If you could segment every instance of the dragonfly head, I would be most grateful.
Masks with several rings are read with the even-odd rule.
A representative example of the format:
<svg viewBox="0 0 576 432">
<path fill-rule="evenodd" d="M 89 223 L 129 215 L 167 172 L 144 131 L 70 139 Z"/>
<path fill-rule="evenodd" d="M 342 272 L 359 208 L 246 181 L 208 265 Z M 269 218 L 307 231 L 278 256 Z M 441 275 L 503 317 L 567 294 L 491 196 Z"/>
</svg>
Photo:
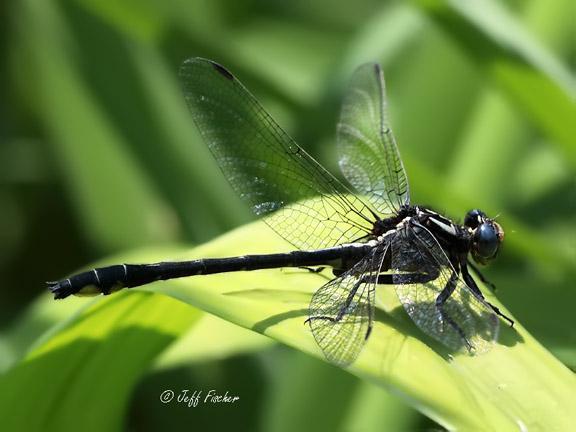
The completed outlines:
<svg viewBox="0 0 576 432">
<path fill-rule="evenodd" d="M 472 237 L 471 253 L 475 261 L 481 264 L 485 264 L 496 257 L 500 246 L 504 238 L 504 232 L 501 226 L 497 222 L 487 217 L 481 210 L 475 209 L 468 212 L 465 218 L 464 225 L 470 230 Z"/>
</svg>

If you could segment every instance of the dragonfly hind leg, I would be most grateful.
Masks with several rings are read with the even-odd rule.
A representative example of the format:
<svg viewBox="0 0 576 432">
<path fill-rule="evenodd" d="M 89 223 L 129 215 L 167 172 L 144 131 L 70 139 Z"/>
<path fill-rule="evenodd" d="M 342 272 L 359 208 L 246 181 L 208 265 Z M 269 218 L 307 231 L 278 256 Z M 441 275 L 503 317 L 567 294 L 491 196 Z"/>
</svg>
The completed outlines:
<svg viewBox="0 0 576 432">
<path fill-rule="evenodd" d="M 364 277 L 358 280 L 350 291 L 344 303 L 338 312 L 335 317 L 326 315 L 312 316 L 308 317 L 304 322 L 304 324 L 311 323 L 312 320 L 324 320 L 336 323 L 341 321 L 350 307 L 351 304 L 359 288 L 363 284 L 369 283 L 374 278 L 368 277 Z M 372 329 L 372 314 L 373 312 L 370 307 L 368 311 L 369 315 L 368 326 L 365 336 L 365 341 L 370 336 Z"/>
<path fill-rule="evenodd" d="M 326 266 L 312 267 L 304 266 L 300 266 L 299 269 L 306 270 L 311 273 L 316 273 L 316 274 L 320 273 L 326 269 L 327 268 Z"/>
<path fill-rule="evenodd" d="M 310 321 L 318 319 L 323 320 L 327 320 L 333 322 L 338 322 L 342 319 L 346 312 L 349 308 L 356 293 L 361 284 L 366 283 L 365 280 L 367 278 L 363 278 L 358 280 L 350 291 L 344 303 L 335 317 L 325 315 L 313 316 L 307 318 L 304 322 L 304 324 L 309 323 Z"/>
</svg>

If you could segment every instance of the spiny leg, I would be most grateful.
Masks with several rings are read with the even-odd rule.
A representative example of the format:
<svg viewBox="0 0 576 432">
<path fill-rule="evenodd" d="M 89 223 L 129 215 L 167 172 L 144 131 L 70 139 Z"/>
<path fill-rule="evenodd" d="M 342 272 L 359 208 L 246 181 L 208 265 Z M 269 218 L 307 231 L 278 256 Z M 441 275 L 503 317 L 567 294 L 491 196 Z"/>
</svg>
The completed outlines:
<svg viewBox="0 0 576 432">
<path fill-rule="evenodd" d="M 307 318 L 304 322 L 304 324 L 309 323 L 310 321 L 318 319 L 323 320 L 327 320 L 333 322 L 339 322 L 344 316 L 361 284 L 366 283 L 367 277 L 363 277 L 358 280 L 354 285 L 350 291 L 343 305 L 340 309 L 336 317 L 324 316 L 312 316 Z"/>
<path fill-rule="evenodd" d="M 326 266 L 314 267 L 301 266 L 297 268 L 301 269 L 306 270 L 312 273 L 320 273 L 327 268 Z"/>
<path fill-rule="evenodd" d="M 490 287 L 493 292 L 496 292 L 497 288 L 496 288 L 495 284 L 488 280 L 482 273 L 479 268 L 475 265 L 469 260 L 467 260 L 467 264 L 473 271 L 482 282 Z"/>
<path fill-rule="evenodd" d="M 324 270 L 328 268 L 328 266 L 313 267 L 303 266 L 298 266 L 300 267 L 295 267 L 291 268 L 283 269 L 283 271 L 291 273 L 299 273 L 298 270 L 304 270 L 310 273 L 317 274 L 322 277 L 328 280 L 332 280 L 332 278 L 322 273 Z"/>
<path fill-rule="evenodd" d="M 440 314 L 443 320 L 447 321 L 452 328 L 457 332 L 462 339 L 466 345 L 467 349 L 471 352 L 473 348 L 472 344 L 468 340 L 464 332 L 461 328 L 449 315 L 444 309 L 445 301 L 451 296 L 455 289 L 457 285 L 458 278 L 458 274 L 454 271 L 453 271 L 446 285 L 436 299 L 435 303 L 436 307 Z"/>
<path fill-rule="evenodd" d="M 469 272 L 465 263 L 461 264 L 462 275 L 464 280 L 475 296 L 489 305 L 492 310 L 500 317 L 509 323 L 510 327 L 514 327 L 514 321 L 499 310 L 499 308 L 487 301 L 482 293 L 471 276 Z"/>
<path fill-rule="evenodd" d="M 372 308 L 368 308 L 368 316 L 369 318 L 368 323 L 368 327 L 365 336 L 366 341 L 369 337 L 372 331 L 373 326 L 373 322 L 374 308 L 370 307 Z M 369 290 L 371 290 L 375 289 L 373 285 L 369 285 Z M 369 297 L 371 293 L 369 291 Z"/>
</svg>

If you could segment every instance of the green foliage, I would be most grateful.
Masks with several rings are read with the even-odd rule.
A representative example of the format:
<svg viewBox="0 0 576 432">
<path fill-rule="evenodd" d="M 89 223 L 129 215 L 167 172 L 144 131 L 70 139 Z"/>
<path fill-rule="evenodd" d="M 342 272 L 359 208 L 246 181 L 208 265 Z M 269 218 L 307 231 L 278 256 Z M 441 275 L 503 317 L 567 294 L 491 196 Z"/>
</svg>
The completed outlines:
<svg viewBox="0 0 576 432">
<path fill-rule="evenodd" d="M 25 0 L 5 3 L 6 26 L 2 26 L 0 161 L 0 267 L 4 279 L 0 339 L 0 416 L 3 430 L 138 429 L 227 428 L 237 430 L 407 430 L 431 427 L 413 408 L 449 429 L 482 430 L 571 430 L 576 422 L 570 403 L 575 400 L 576 384 L 572 373 L 557 360 L 576 368 L 575 281 L 576 134 L 573 124 L 576 117 L 572 5 L 570 0 L 533 0 L 529 2 L 422 0 L 411 2 L 265 2 L 187 1 L 142 2 Z M 177 69 L 184 58 L 201 55 L 218 61 L 232 70 L 306 149 L 335 171 L 335 126 L 343 89 L 353 69 L 364 61 L 379 60 L 387 76 L 391 120 L 408 174 L 414 202 L 429 204 L 457 219 L 473 206 L 497 215 L 506 232 L 505 249 L 486 274 L 498 285 L 497 297 L 518 322 L 517 330 L 503 329 L 501 343 L 483 357 L 453 357 L 420 333 L 402 311 L 392 291 L 380 290 L 378 324 L 358 362 L 346 372 L 323 363 L 307 327 L 302 324 L 310 294 L 326 279 L 294 270 L 252 272 L 176 281 L 96 300 L 74 299 L 54 303 L 43 290 L 43 280 L 54 279 L 105 255 L 107 262 L 145 262 L 192 256 L 218 256 L 284 250 L 288 247 L 262 224 L 249 225 L 190 251 L 174 244 L 203 243 L 249 220 L 249 212 L 232 192 L 191 122 L 177 80 Z M 241 406 L 187 409 L 159 403 L 159 393 L 169 387 L 239 391 Z M 274 339 L 297 350 L 279 348 Z"/>
</svg>

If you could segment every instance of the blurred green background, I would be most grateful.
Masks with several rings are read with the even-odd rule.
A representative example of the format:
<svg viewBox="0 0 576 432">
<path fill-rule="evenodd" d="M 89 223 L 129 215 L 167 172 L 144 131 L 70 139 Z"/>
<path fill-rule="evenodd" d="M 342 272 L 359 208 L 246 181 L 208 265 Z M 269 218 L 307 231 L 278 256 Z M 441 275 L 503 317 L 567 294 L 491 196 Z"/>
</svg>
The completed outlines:
<svg viewBox="0 0 576 432">
<path fill-rule="evenodd" d="M 391 121 L 409 177 L 413 203 L 426 203 L 460 221 L 468 209 L 478 207 L 498 217 L 506 232 L 506 244 L 498 260 L 484 272 L 498 287 L 497 297 L 538 340 L 568 366 L 576 368 L 576 257 L 576 144 L 575 71 L 576 65 L 575 6 L 571 0 L 491 1 L 455 2 L 437 0 L 403 1 L 207 1 L 20 0 L 0 4 L 0 266 L 2 297 L 0 305 L 0 371 L 9 371 L 43 333 L 83 304 L 41 312 L 48 296 L 43 284 L 105 257 L 143 248 L 157 252 L 201 244 L 253 218 L 227 185 L 189 118 L 178 81 L 178 67 L 186 57 L 203 56 L 229 67 L 301 145 L 336 174 L 335 129 L 343 88 L 355 67 L 366 61 L 381 61 L 386 76 Z M 439 427 L 395 397 L 336 368 L 173 302 L 198 318 L 186 352 L 164 351 L 170 340 L 157 349 L 120 399 L 112 425 L 138 430 L 225 427 L 229 430 L 419 430 Z M 163 388 L 207 388 L 232 389 L 242 395 L 243 405 L 197 409 L 158 403 Z M 181 334 L 193 322 L 180 323 Z"/>
</svg>

